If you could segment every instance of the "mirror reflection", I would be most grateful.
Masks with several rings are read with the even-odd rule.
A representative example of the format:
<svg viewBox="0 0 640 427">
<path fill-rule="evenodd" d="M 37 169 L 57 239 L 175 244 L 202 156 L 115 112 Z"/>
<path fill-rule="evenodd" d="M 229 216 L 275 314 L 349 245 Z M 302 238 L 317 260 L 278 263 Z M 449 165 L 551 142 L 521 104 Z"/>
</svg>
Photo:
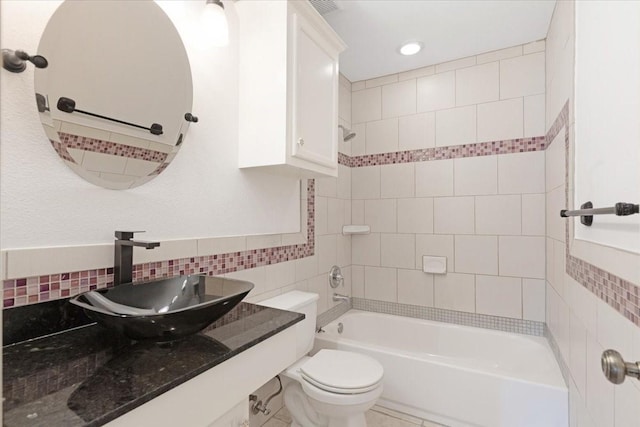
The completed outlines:
<svg viewBox="0 0 640 427">
<path fill-rule="evenodd" d="M 52 16 L 43 33 L 38 50 L 49 62 L 49 67 L 35 71 L 36 102 L 44 130 L 57 153 L 71 169 L 90 182 L 107 188 L 124 189 L 138 186 L 154 178 L 168 166 L 183 142 L 189 123 L 198 120 L 191 114 L 192 100 L 191 72 L 185 48 L 175 27 L 163 10 L 153 1 L 64 1 Z"/>
</svg>

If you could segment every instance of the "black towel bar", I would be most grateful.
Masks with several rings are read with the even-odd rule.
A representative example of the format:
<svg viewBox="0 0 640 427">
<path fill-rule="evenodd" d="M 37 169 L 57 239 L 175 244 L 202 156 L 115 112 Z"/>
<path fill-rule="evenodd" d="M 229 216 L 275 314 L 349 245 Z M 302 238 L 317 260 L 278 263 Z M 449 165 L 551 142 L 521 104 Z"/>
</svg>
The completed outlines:
<svg viewBox="0 0 640 427">
<path fill-rule="evenodd" d="M 613 207 L 601 208 L 593 208 L 593 204 L 589 201 L 581 205 L 581 209 L 577 210 L 560 210 L 560 216 L 563 217 L 580 216 L 582 225 L 591 226 L 593 222 L 593 215 L 612 214 L 619 216 L 626 216 L 640 213 L 640 205 L 636 204 L 620 202 L 615 204 Z"/>
<path fill-rule="evenodd" d="M 76 112 L 110 121 L 111 121 L 130 126 L 149 131 L 152 135 L 163 135 L 163 128 L 161 124 L 154 123 L 148 128 L 143 126 L 124 121 L 93 113 L 77 109 L 75 101 L 72 99 L 64 97 L 60 97 L 58 101 L 57 106 L 58 110 L 68 113 Z"/>
</svg>

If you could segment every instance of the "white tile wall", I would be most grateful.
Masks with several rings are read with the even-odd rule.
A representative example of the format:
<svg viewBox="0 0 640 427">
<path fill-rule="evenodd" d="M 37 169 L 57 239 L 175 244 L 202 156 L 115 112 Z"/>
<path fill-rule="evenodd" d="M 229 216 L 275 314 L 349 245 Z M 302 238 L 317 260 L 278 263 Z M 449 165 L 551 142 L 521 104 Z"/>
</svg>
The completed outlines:
<svg viewBox="0 0 640 427">
<path fill-rule="evenodd" d="M 384 76 L 368 80 L 365 82 L 366 88 L 370 88 L 377 87 L 397 82 L 398 80 L 398 76 L 396 75 L 386 75 L 388 76 Z"/>
<path fill-rule="evenodd" d="M 476 230 L 476 234 L 503 235 L 518 235 L 522 234 L 522 203 L 520 195 L 499 195 L 495 196 L 479 196 L 475 198 Z M 539 216 L 544 220 L 544 212 L 538 212 Z M 543 198 L 539 198 L 538 202 L 544 203 Z"/>
<path fill-rule="evenodd" d="M 492 62 L 519 56 L 523 54 L 523 45 L 518 45 L 520 46 L 516 46 L 504 49 L 494 51 L 483 54 L 477 56 L 477 64 L 483 64 L 488 62 Z M 525 52 L 528 53 L 533 53 L 531 52 Z"/>
<path fill-rule="evenodd" d="M 475 312 L 475 276 L 471 274 L 466 274 L 450 273 L 442 276 L 438 275 L 434 277 L 434 303 L 435 307 L 453 310 L 471 312 Z"/>
<path fill-rule="evenodd" d="M 365 224 L 370 226 L 372 232 L 396 232 L 397 218 L 396 220 L 397 204 L 395 199 L 388 199 L 384 200 L 365 200 Z"/>
<path fill-rule="evenodd" d="M 352 129 L 357 135 L 351 140 L 349 142 L 351 149 L 351 154 L 349 155 L 355 156 L 364 155 L 366 150 L 365 144 L 366 138 L 366 123 L 362 122 L 364 123 L 353 124 Z"/>
<path fill-rule="evenodd" d="M 402 81 L 410 79 L 428 76 L 435 74 L 435 66 L 428 66 L 424 67 L 399 73 L 398 77 L 399 81 Z"/>
<path fill-rule="evenodd" d="M 328 200 L 326 197 L 322 197 L 318 196 L 315 202 L 315 226 L 317 235 L 323 235 L 327 234 L 328 230 Z"/>
<path fill-rule="evenodd" d="M 474 203 L 474 197 L 447 197 L 445 198 L 434 198 L 434 232 L 437 234 L 475 234 Z"/>
<path fill-rule="evenodd" d="M 367 122 L 366 127 L 366 135 L 365 150 L 366 154 L 373 154 L 398 151 L 398 119 L 396 118 Z"/>
<path fill-rule="evenodd" d="M 352 199 L 375 199 L 380 197 L 380 166 L 371 166 L 369 167 L 354 168 L 351 173 L 352 177 Z"/>
<path fill-rule="evenodd" d="M 524 97 L 524 137 L 533 137 L 545 134 L 545 97 L 544 93 L 539 95 L 533 95 Z"/>
<path fill-rule="evenodd" d="M 499 99 L 500 80 L 499 71 L 499 63 L 497 62 L 491 62 L 481 65 L 460 69 L 456 71 L 456 105 L 459 106 L 495 101 Z"/>
<path fill-rule="evenodd" d="M 498 170 L 497 166 L 498 160 L 498 156 L 485 156 L 481 157 L 474 157 L 454 159 L 454 189 L 456 196 L 469 195 L 485 195 L 498 193 Z"/>
<path fill-rule="evenodd" d="M 335 235 L 337 234 L 341 234 L 343 225 L 350 223 L 350 221 L 346 221 L 345 216 L 345 200 L 336 198 L 328 198 L 328 216 L 327 233 Z"/>
<path fill-rule="evenodd" d="M 545 42 L 541 41 L 517 46 L 432 66 L 352 84 L 352 118 L 354 124 L 390 118 L 399 118 L 399 143 L 396 149 L 416 149 L 437 146 L 442 146 L 543 135 L 545 130 Z M 374 144 L 367 143 L 367 153 L 379 152 L 384 147 L 395 146 L 395 141 L 381 143 L 379 133 L 371 134 L 368 129 L 367 136 L 376 140 Z M 425 123 L 415 116 L 427 112 L 435 112 L 435 116 L 425 116 L 432 122 Z M 356 149 L 360 142 L 351 145 Z"/>
<path fill-rule="evenodd" d="M 522 283 L 523 319 L 543 322 L 545 321 L 546 309 L 545 281 L 540 279 L 531 279 L 523 278 Z"/>
<path fill-rule="evenodd" d="M 417 79 L 416 88 L 417 86 L 417 112 L 425 112 L 451 108 L 455 106 L 455 72 L 447 72 L 420 78 Z"/>
<path fill-rule="evenodd" d="M 528 54 L 532 53 L 545 51 L 545 47 L 546 41 L 544 40 L 538 40 L 540 41 L 533 42 L 523 45 L 523 54 Z"/>
<path fill-rule="evenodd" d="M 382 113 L 382 93 L 381 88 L 377 87 L 375 88 L 363 90 L 352 93 L 352 120 L 354 124 L 376 120 L 380 120 Z"/>
<path fill-rule="evenodd" d="M 381 265 L 384 267 L 390 267 L 411 269 L 415 268 L 415 234 L 389 234 L 385 233 L 381 235 Z"/>
<path fill-rule="evenodd" d="M 545 236 L 545 194 L 522 194 L 522 235 Z"/>
<path fill-rule="evenodd" d="M 430 307 L 434 306 L 434 275 L 424 273 L 421 271 L 415 270 L 397 269 L 397 283 L 398 303 L 425 306 Z"/>
<path fill-rule="evenodd" d="M 545 316 L 545 154 L 534 152 L 352 168 L 351 173 L 351 222 L 370 225 L 371 235 L 351 236 L 352 294 L 371 298 L 541 321 Z M 358 136 L 351 146 L 352 155 L 392 152 L 543 135 L 545 130 L 544 41 L 523 46 L 516 46 L 400 74 L 352 84 L 352 120 Z M 447 257 L 447 275 L 433 275 L 422 272 L 422 255 Z M 331 235 L 334 231 L 328 219 L 327 232 Z M 329 201 L 328 210 L 330 217 L 332 209 Z"/>
<path fill-rule="evenodd" d="M 385 301 L 397 302 L 397 281 L 396 270 L 393 268 L 365 267 L 364 270 L 364 298 Z"/>
<path fill-rule="evenodd" d="M 318 236 L 317 235 L 315 245 L 316 243 L 315 251 L 318 257 L 319 266 L 323 266 L 322 271 L 326 270 L 328 272 L 331 266 L 337 264 L 337 238 L 335 234 L 330 234 L 332 235 Z"/>
<path fill-rule="evenodd" d="M 435 112 L 425 113 L 412 115 L 399 118 L 399 150 L 412 150 L 433 147 L 435 146 Z"/>
<path fill-rule="evenodd" d="M 381 168 L 381 188 L 380 190 L 382 198 L 390 198 L 413 197 L 415 193 L 415 168 L 414 163 L 405 163 L 403 164 L 387 165 Z"/>
<path fill-rule="evenodd" d="M 478 313 L 505 317 L 522 318 L 522 286 L 520 278 L 503 277 L 476 275 L 476 309 Z"/>
<path fill-rule="evenodd" d="M 401 82 L 385 85 L 382 88 L 382 117 L 385 118 L 395 117 L 408 115 L 416 113 L 416 80 L 412 79 Z"/>
<path fill-rule="evenodd" d="M 499 236 L 499 255 L 500 275 L 518 277 L 536 278 L 543 279 L 545 276 L 545 241 L 544 237 L 512 236 Z"/>
<path fill-rule="evenodd" d="M 454 160 L 442 160 L 435 161 L 415 163 L 416 191 L 416 197 L 451 196 L 454 194 Z"/>
<path fill-rule="evenodd" d="M 498 190 L 500 194 L 544 193 L 545 189 L 544 183 L 545 169 L 545 152 L 530 152 L 528 153 L 507 154 L 497 156 L 498 164 Z"/>
<path fill-rule="evenodd" d="M 354 265 L 380 266 L 380 233 L 372 233 L 367 235 L 356 235 L 352 236 L 352 261 Z"/>
<path fill-rule="evenodd" d="M 458 59 L 444 63 L 438 64 L 436 66 L 436 73 L 440 73 L 448 71 L 472 66 L 476 64 L 476 57 L 467 57 L 465 58 Z"/>
<path fill-rule="evenodd" d="M 352 265 L 352 296 L 357 297 L 364 298 L 364 267 L 362 266 Z"/>
<path fill-rule="evenodd" d="M 433 198 L 405 198 L 397 200 L 397 231 L 400 233 L 433 233 Z"/>
<path fill-rule="evenodd" d="M 498 236 L 473 236 L 457 235 L 455 238 L 455 271 L 463 273 L 498 275 Z"/>
<path fill-rule="evenodd" d="M 476 142 L 476 131 L 477 127 L 476 123 L 476 105 L 436 111 L 436 146 L 447 146 L 474 143 Z"/>
<path fill-rule="evenodd" d="M 481 104 L 477 105 L 477 139 L 479 142 L 514 139 L 523 137 L 524 125 L 524 116 L 523 97 Z"/>
<path fill-rule="evenodd" d="M 545 56 L 544 51 L 523 56 L 500 61 L 500 93 L 501 99 L 506 99 L 524 96 L 540 94 L 545 93 Z"/>
</svg>

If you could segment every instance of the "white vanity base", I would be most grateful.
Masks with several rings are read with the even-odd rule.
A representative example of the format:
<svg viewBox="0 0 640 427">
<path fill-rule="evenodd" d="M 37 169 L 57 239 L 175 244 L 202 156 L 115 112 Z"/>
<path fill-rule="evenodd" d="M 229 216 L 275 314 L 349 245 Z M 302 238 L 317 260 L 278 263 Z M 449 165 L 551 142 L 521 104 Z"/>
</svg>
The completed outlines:
<svg viewBox="0 0 640 427">
<path fill-rule="evenodd" d="M 146 403 L 107 424 L 108 427 L 127 427 L 149 425 L 156 427 L 194 426 L 192 427 L 225 426 L 236 427 L 230 420 L 225 424 L 217 424 L 221 417 L 226 416 L 229 411 L 243 401 L 248 405 L 248 395 L 296 361 L 296 328 L 290 327 L 263 342 L 258 344 Z"/>
</svg>

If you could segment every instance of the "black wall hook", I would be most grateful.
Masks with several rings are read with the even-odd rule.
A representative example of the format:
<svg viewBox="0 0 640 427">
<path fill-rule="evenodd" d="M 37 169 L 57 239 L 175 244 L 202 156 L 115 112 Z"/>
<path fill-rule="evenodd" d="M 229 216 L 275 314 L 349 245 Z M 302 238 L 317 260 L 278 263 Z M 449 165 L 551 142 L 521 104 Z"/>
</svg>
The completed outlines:
<svg viewBox="0 0 640 427">
<path fill-rule="evenodd" d="M 185 113 L 184 117 L 186 121 L 196 123 L 198 122 L 198 117 L 195 116 L 190 113 Z"/>
<path fill-rule="evenodd" d="M 26 61 L 33 63 L 36 68 L 45 68 L 49 65 L 47 59 L 40 55 L 31 56 L 22 50 L 18 50 L 14 51 L 9 49 L 2 49 L 3 67 L 4 68 L 11 72 L 20 73 L 26 69 Z"/>
</svg>

